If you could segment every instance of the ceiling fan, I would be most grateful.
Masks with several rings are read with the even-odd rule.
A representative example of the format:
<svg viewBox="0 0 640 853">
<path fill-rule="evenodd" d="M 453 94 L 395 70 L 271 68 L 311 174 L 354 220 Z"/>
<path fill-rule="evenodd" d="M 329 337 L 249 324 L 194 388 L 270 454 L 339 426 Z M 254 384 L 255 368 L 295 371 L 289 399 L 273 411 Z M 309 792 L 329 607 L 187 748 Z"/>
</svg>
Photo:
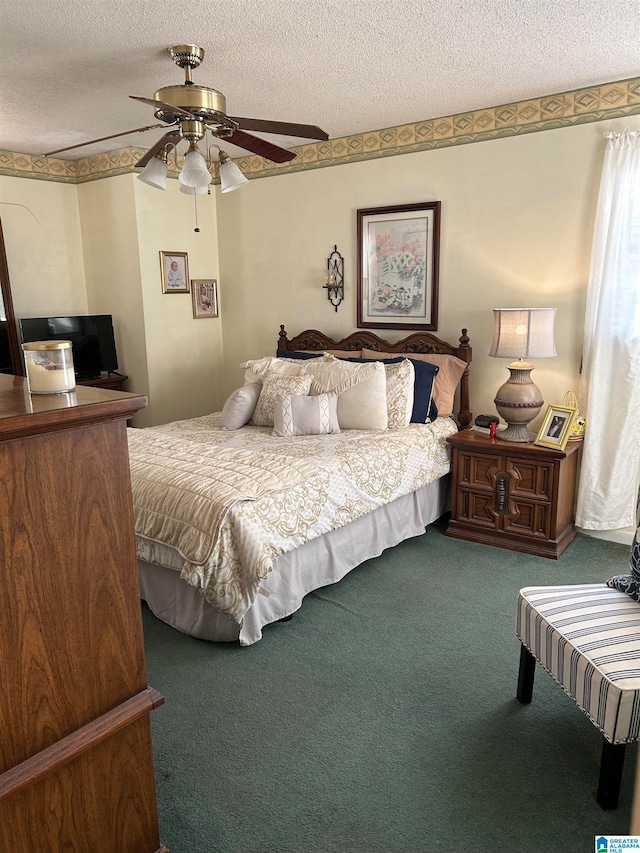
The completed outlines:
<svg viewBox="0 0 640 853">
<path fill-rule="evenodd" d="M 189 141 L 189 153 L 198 151 L 197 144 L 208 130 L 216 137 L 277 163 L 283 163 L 294 159 L 297 155 L 293 152 L 246 132 L 247 130 L 319 140 L 328 140 L 328 134 L 316 126 L 305 124 L 238 117 L 226 115 L 226 97 L 215 89 L 193 84 L 191 71 L 202 63 L 205 52 L 203 48 L 192 44 L 174 46 L 168 49 L 173 61 L 185 71 L 185 84 L 163 87 L 156 91 L 152 98 L 129 96 L 134 99 L 154 107 L 154 115 L 162 123 L 131 130 L 48 152 L 43 156 L 48 156 L 132 133 L 141 132 L 169 125 L 175 128 L 167 133 L 152 146 L 136 164 L 137 168 L 145 166 L 155 157 L 163 155 L 166 163 L 166 153 L 183 139 Z"/>
</svg>

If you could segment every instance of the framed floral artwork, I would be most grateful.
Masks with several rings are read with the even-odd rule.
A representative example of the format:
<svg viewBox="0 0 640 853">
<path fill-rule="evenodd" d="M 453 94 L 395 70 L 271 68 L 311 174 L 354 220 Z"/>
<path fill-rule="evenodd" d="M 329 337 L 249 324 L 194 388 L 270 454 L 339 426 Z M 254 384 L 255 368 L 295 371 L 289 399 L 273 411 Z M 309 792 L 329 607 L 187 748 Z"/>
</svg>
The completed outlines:
<svg viewBox="0 0 640 853">
<path fill-rule="evenodd" d="M 363 328 L 392 328 L 436 331 L 438 327 L 438 299 L 440 216 L 441 201 L 363 209 L 357 211 L 358 276 L 357 285 L 357 326 Z"/>
<path fill-rule="evenodd" d="M 184 252 L 166 252 L 160 251 L 160 259 L 163 293 L 189 293 L 188 255 Z"/>
<path fill-rule="evenodd" d="M 218 309 L 217 280 L 213 279 L 195 279 L 191 281 L 191 287 L 193 307 L 193 318 L 219 317 L 219 313 Z"/>
</svg>

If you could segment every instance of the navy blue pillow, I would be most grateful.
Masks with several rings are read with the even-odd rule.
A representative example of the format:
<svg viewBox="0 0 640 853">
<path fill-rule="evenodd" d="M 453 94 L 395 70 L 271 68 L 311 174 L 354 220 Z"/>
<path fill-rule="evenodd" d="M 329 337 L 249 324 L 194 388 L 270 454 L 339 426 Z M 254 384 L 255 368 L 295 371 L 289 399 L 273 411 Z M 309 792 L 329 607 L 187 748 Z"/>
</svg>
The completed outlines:
<svg viewBox="0 0 640 853">
<path fill-rule="evenodd" d="M 309 353 L 301 351 L 293 351 L 277 349 L 276 357 L 280 358 L 301 359 L 309 359 L 322 357 L 323 353 L 322 351 L 315 353 Z"/>
</svg>

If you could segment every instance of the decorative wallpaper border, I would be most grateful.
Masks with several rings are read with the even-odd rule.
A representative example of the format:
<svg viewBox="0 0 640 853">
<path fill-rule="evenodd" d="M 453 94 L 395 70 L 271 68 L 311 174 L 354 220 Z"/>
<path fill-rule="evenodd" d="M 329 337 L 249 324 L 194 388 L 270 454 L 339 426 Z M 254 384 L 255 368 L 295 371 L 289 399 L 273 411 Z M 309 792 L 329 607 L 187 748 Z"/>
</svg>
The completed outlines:
<svg viewBox="0 0 640 853">
<path fill-rule="evenodd" d="M 321 142 L 308 143 L 295 148 L 298 155 L 295 161 L 278 165 L 257 156 L 238 157 L 235 161 L 247 178 L 253 179 L 314 169 L 536 132 L 632 115 L 640 114 L 640 77 L 525 101 L 438 118 Z M 0 150 L 0 175 L 76 184 L 135 172 L 135 164 L 145 151 L 139 148 L 125 148 L 102 155 L 76 160 L 66 160 L 9 152 Z M 170 168 L 169 175 L 176 178 L 177 173 Z"/>
</svg>

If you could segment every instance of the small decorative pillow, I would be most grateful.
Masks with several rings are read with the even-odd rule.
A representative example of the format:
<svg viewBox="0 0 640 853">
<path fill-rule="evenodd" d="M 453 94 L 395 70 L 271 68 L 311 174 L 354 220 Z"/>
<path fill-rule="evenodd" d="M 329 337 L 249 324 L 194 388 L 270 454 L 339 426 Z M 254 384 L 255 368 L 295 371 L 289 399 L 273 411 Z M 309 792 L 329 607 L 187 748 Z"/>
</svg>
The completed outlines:
<svg viewBox="0 0 640 853">
<path fill-rule="evenodd" d="M 287 376 L 276 373 L 269 373 L 264 377 L 258 401 L 251 419 L 252 424 L 258 426 L 274 426 L 274 406 L 276 398 L 288 396 L 293 394 L 302 395 L 308 395 L 312 380 L 312 376 Z"/>
<path fill-rule="evenodd" d="M 227 430 L 236 430 L 248 423 L 252 416 L 260 394 L 261 387 L 260 383 L 256 383 L 243 386 L 232 393 L 224 404 L 221 415 L 221 428 Z"/>
<path fill-rule="evenodd" d="M 413 409 L 415 372 L 412 363 L 406 358 L 396 364 L 385 364 L 388 423 L 388 429 L 398 429 L 409 425 Z"/>
<path fill-rule="evenodd" d="M 607 587 L 618 589 L 626 593 L 636 601 L 640 601 L 640 491 L 639 489 L 636 507 L 636 529 L 631 549 L 630 558 L 630 574 L 615 576 L 609 579 L 606 583 Z"/>
<path fill-rule="evenodd" d="M 273 434 L 279 436 L 294 436 L 327 434 L 340 432 L 337 411 L 338 395 L 333 393 L 313 396 L 292 395 L 276 399 L 274 406 L 274 429 Z"/>
</svg>

